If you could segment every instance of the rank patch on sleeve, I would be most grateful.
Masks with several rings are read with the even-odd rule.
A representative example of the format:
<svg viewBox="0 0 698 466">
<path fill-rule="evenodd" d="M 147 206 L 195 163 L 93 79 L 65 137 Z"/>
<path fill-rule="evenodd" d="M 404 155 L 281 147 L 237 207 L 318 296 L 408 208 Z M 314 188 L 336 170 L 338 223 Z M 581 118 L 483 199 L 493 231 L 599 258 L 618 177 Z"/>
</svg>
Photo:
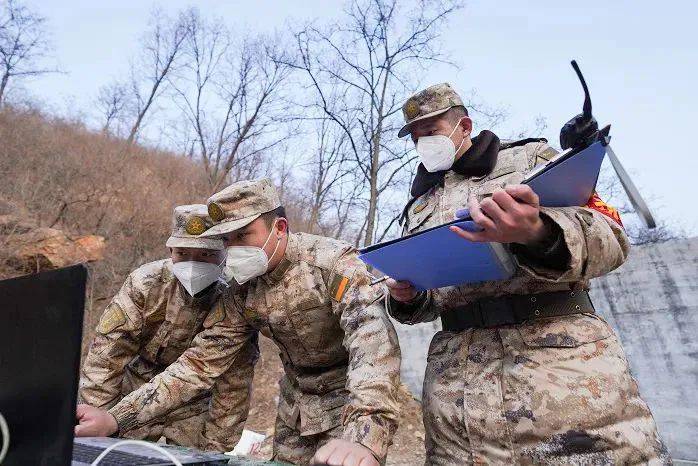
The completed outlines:
<svg viewBox="0 0 698 466">
<path fill-rule="evenodd" d="M 619 212 L 613 207 L 607 204 L 600 198 L 595 191 L 587 203 L 586 207 L 594 210 L 610 218 L 623 227 Z"/>
<path fill-rule="evenodd" d="M 346 291 L 349 287 L 350 279 L 342 275 L 335 274 L 332 279 L 330 285 L 330 293 L 332 297 L 335 301 L 340 302 L 342 299 Z"/>
<path fill-rule="evenodd" d="M 107 334 L 111 332 L 125 324 L 127 320 L 124 312 L 118 304 L 111 303 L 105 310 L 96 329 L 99 334 Z"/>
<path fill-rule="evenodd" d="M 427 205 L 427 200 L 428 196 L 421 196 L 415 201 L 413 209 L 413 214 L 416 214 L 422 211 Z"/>
</svg>

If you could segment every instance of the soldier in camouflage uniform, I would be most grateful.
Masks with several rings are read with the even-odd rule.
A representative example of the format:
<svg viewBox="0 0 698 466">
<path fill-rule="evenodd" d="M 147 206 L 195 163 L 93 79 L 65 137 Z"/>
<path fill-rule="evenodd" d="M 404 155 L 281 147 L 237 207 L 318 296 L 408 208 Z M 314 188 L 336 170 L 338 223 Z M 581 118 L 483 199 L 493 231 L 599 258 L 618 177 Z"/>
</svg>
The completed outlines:
<svg viewBox="0 0 698 466">
<path fill-rule="evenodd" d="M 76 430 L 77 435 L 104 435 L 109 433 L 94 430 L 89 421 L 96 411 L 89 407 L 99 408 L 102 414 L 108 409 L 119 423 L 128 411 L 122 402 L 124 397 L 134 392 L 174 363 L 191 344 L 196 334 L 212 325 L 210 310 L 227 286 L 215 275 L 226 254 L 221 240 L 196 237 L 212 225 L 205 205 L 188 205 L 175 208 L 172 234 L 166 244 L 171 250 L 171 258 L 146 264 L 131 273 L 119 292 L 104 311 L 82 369 L 79 395 L 83 404 L 77 409 L 81 424 Z M 122 425 L 118 435 L 125 437 L 158 441 L 162 436 L 170 443 L 187 446 L 226 451 L 234 448 L 243 427 L 230 419 L 230 413 L 248 408 L 249 387 L 239 381 L 251 378 L 258 353 L 255 340 L 251 339 L 248 345 L 228 371 L 219 379 L 213 390 L 205 391 L 147 423 Z M 197 286 L 206 288 L 191 295 L 191 282 L 181 283 L 173 271 L 175 264 L 190 265 L 190 260 L 213 270 L 212 283 L 202 282 Z"/>
<path fill-rule="evenodd" d="M 255 267 L 249 268 L 250 260 L 238 261 L 247 264 L 242 271 L 234 262 L 228 264 L 233 276 L 247 275 L 250 279 L 236 292 L 230 288 L 205 319 L 204 326 L 181 356 L 161 373 L 122 399 L 109 413 L 95 413 L 90 422 L 99 427 L 98 435 L 109 435 L 117 430 L 126 431 L 149 423 L 186 404 L 211 388 L 256 337 L 258 328 L 273 338 L 281 350 L 286 375 L 282 378 L 274 453 L 276 459 L 306 464 L 316 453 L 316 460 L 336 464 L 357 464 L 369 466 L 385 459 L 386 451 L 396 427 L 398 412 L 396 393 L 399 376 L 400 355 L 397 338 L 383 305 L 383 289 L 369 286 L 370 276 L 350 246 L 341 242 L 305 234 L 288 235 L 286 218 L 277 218 L 278 197 L 270 181 L 236 183 L 214 197 L 207 210 L 218 223 L 203 235 L 229 235 L 228 242 L 233 245 L 249 245 L 231 256 L 256 256 Z M 239 403 L 230 409 L 225 426 L 232 429 L 243 424 L 247 415 L 246 405 Z M 239 385 L 250 386 L 252 373 L 237 378 Z M 250 277 L 251 268 L 260 276 Z M 275 224 L 273 229 L 265 223 L 270 220 Z"/>
<path fill-rule="evenodd" d="M 386 303 L 390 314 L 402 323 L 413 324 L 441 318 L 443 329 L 431 341 L 425 378 L 423 406 L 426 435 L 427 464 L 592 464 L 665 463 L 670 461 L 658 435 L 652 415 L 639 394 L 616 334 L 595 311 L 587 293 L 590 279 L 604 274 L 623 264 L 630 246 L 616 211 L 594 196 L 586 207 L 540 208 L 536 194 L 521 182 L 528 171 L 556 154 L 543 139 L 502 142 L 488 130 L 471 139 L 472 123 L 461 100 L 447 83 L 425 89 L 410 98 L 402 108 L 406 122 L 399 137 L 410 133 L 422 160 L 412 186 L 412 198 L 402 215 L 404 234 L 410 234 L 453 220 L 457 211 L 465 207 L 483 232 L 468 232 L 453 226 L 451 231 L 469 241 L 489 241 L 507 244 L 518 267 L 513 277 L 503 282 L 486 282 L 417 292 L 409 283 L 388 280 L 390 295 Z"/>
<path fill-rule="evenodd" d="M 322 463 L 368 465 L 384 460 L 397 424 L 398 410 L 396 391 L 399 381 L 400 353 L 396 334 L 384 308 L 384 288 L 370 285 L 371 277 L 352 247 L 344 242 L 304 233 L 289 234 L 287 220 L 275 189 L 268 179 L 235 183 L 209 199 L 209 215 L 219 223 L 204 233 L 204 237 L 225 236 L 228 247 L 228 273 L 241 285 L 238 291 L 225 294 L 225 305 L 237 331 L 236 341 L 243 341 L 259 331 L 277 344 L 284 368 L 274 438 L 274 459 L 306 465 L 313 457 Z"/>
</svg>

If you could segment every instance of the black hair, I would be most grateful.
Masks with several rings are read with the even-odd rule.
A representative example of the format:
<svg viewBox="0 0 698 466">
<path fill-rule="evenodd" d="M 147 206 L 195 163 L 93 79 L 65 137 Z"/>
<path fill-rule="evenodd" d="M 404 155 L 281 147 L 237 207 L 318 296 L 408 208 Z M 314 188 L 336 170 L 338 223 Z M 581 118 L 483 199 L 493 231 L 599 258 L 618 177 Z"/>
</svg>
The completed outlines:
<svg viewBox="0 0 698 466">
<path fill-rule="evenodd" d="M 268 212 L 264 213 L 260 216 L 264 221 L 267 227 L 271 228 L 274 222 L 278 218 L 286 218 L 286 212 L 284 206 L 280 206 L 275 209 Z"/>
<path fill-rule="evenodd" d="M 467 109 L 463 106 L 454 106 L 449 109 L 446 113 L 447 118 L 454 124 L 464 117 L 469 115 Z"/>
</svg>

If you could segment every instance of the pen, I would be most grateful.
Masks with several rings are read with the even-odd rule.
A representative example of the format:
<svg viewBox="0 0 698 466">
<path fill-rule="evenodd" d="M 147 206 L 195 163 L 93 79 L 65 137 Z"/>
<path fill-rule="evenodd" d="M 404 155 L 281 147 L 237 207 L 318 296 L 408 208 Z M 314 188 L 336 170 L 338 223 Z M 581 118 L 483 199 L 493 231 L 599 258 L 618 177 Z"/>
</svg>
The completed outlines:
<svg viewBox="0 0 698 466">
<path fill-rule="evenodd" d="M 382 277 L 374 279 L 375 280 L 371 281 L 370 286 L 373 286 L 377 284 L 381 283 L 389 278 L 387 275 Z"/>
</svg>

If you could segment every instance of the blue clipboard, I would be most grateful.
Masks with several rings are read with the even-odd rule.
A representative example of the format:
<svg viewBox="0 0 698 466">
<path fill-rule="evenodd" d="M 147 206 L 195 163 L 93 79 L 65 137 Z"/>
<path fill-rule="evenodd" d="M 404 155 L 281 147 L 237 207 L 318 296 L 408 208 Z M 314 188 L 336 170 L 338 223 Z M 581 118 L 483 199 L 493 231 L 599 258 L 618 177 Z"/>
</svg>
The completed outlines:
<svg viewBox="0 0 698 466">
<path fill-rule="evenodd" d="M 545 164 L 541 165 L 527 175 L 522 184 L 527 184 L 539 195 L 540 205 L 547 207 L 564 207 L 585 205 L 591 197 L 595 189 L 606 152 L 607 141 L 597 141 L 580 151 L 566 151 L 553 158 Z"/>
<path fill-rule="evenodd" d="M 504 246 L 497 243 L 479 243 L 467 242 L 448 229 L 449 225 L 456 225 L 466 230 L 475 231 L 476 225 L 470 220 L 456 220 L 448 224 L 442 225 L 396 240 L 367 247 L 360 251 L 359 258 L 367 264 L 372 266 L 390 277 L 411 282 L 419 290 L 424 290 L 467 283 L 495 280 L 503 280 L 512 276 L 515 270 L 513 259 Z"/>
<path fill-rule="evenodd" d="M 359 258 L 382 273 L 398 280 L 410 281 L 418 290 L 438 288 L 487 281 L 509 279 L 514 273 L 516 268 L 513 258 L 504 245 L 496 243 L 474 243 L 466 241 L 448 229 L 453 224 L 472 231 L 476 226 L 470 219 L 460 219 L 391 241 L 375 244 L 360 250 Z M 585 206 L 594 191 L 606 150 L 607 140 L 595 142 L 582 150 L 570 150 L 560 154 L 528 174 L 522 183 L 530 185 L 539 196 L 541 205 L 548 207 Z M 465 208 L 467 199 L 462 201 Z"/>
</svg>

